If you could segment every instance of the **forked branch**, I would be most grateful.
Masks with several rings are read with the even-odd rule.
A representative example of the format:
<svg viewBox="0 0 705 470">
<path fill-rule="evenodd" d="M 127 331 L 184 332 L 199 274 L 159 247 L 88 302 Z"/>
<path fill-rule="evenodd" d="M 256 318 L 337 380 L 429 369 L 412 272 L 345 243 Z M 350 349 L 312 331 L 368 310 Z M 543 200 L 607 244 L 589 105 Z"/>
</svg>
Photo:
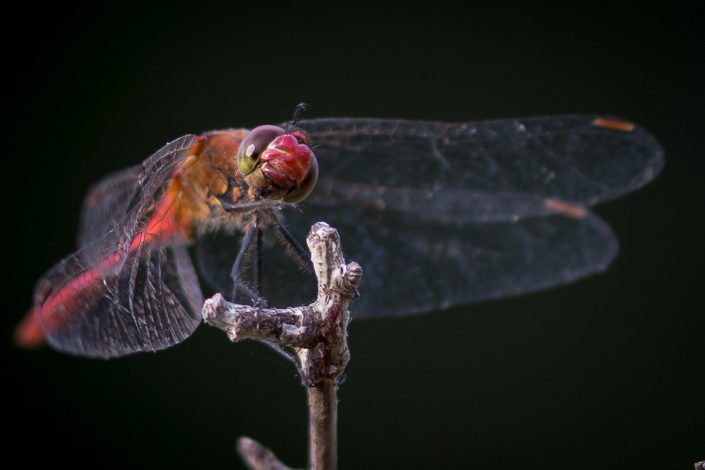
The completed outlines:
<svg viewBox="0 0 705 470">
<path fill-rule="evenodd" d="M 247 339 L 263 340 L 293 350 L 298 359 L 303 381 L 308 388 L 310 423 L 310 466 L 312 470 L 333 469 L 337 467 L 337 449 L 336 431 L 337 409 L 337 386 L 343 375 L 350 358 L 347 342 L 347 329 L 350 318 L 348 308 L 350 302 L 357 294 L 357 289 L 362 273 L 361 267 L 355 262 L 345 263 L 337 231 L 321 221 L 312 227 L 307 240 L 315 273 L 318 280 L 318 297 L 311 305 L 280 309 L 260 308 L 229 303 L 219 293 L 205 302 L 202 313 L 204 321 L 226 332 L 232 342 Z M 249 438 L 241 438 L 238 445 L 239 451 L 250 468 L 255 469 L 273 468 L 282 469 L 287 468 L 278 461 L 272 452 Z"/>
</svg>

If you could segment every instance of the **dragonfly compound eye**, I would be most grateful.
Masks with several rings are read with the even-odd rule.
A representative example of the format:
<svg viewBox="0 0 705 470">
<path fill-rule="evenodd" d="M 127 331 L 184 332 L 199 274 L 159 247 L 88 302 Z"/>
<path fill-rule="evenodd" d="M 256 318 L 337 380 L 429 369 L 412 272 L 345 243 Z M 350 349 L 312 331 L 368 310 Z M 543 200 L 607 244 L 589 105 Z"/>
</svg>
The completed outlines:
<svg viewBox="0 0 705 470">
<path fill-rule="evenodd" d="M 260 170 L 267 180 L 275 187 L 285 192 L 280 196 L 287 202 L 298 202 L 304 199 L 313 189 L 317 180 L 318 172 L 318 167 L 316 159 L 311 149 L 301 137 L 292 133 L 280 135 L 271 142 L 260 158 Z"/>
<path fill-rule="evenodd" d="M 316 158 L 311 152 L 312 158 L 309 167 L 300 183 L 289 192 L 284 198 L 285 201 L 295 203 L 304 200 L 312 191 L 316 185 L 318 174 L 318 167 Z"/>
<path fill-rule="evenodd" d="M 242 141 L 237 154 L 237 162 L 239 170 L 246 175 L 250 173 L 255 169 L 262 154 L 273 140 L 284 133 L 283 129 L 279 127 L 271 125 L 263 125 L 252 129 Z"/>
</svg>

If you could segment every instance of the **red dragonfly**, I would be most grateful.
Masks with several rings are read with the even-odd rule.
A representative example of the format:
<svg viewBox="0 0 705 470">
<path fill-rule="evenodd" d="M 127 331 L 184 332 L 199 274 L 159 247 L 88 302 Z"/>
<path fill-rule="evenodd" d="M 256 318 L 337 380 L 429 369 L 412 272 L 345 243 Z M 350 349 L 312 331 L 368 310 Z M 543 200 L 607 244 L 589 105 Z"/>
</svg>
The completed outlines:
<svg viewBox="0 0 705 470">
<path fill-rule="evenodd" d="M 306 269 L 308 257 L 295 240 L 315 221 L 324 220 L 339 229 L 349 257 L 361 263 L 366 277 L 353 318 L 426 312 L 453 305 L 523 293 L 565 283 L 606 268 L 617 252 L 617 242 L 608 225 L 587 208 L 642 186 L 658 174 L 663 164 L 662 151 L 654 137 L 642 128 L 621 119 L 592 116 L 557 116 L 456 124 L 386 119 L 331 118 L 295 121 L 282 125 L 208 132 L 200 136 L 187 135 L 167 144 L 141 164 L 106 177 L 89 190 L 83 205 L 77 251 L 61 261 L 39 280 L 35 289 L 34 306 L 16 332 L 18 343 L 31 346 L 46 339 L 53 348 L 76 355 L 106 358 L 165 348 L 185 340 L 198 327 L 203 296 L 186 247 L 197 240 L 201 275 L 213 285 L 261 303 L 260 289 L 289 304 L 311 300 L 313 293 L 302 288 L 282 258 L 270 264 L 273 273 L 263 276 L 260 252 L 266 244 L 261 233 L 265 225 L 295 262 L 287 265 Z M 236 242 L 241 245 L 234 263 L 226 261 Z M 299 205 L 303 209 L 290 211 L 285 222 L 281 211 Z M 250 269 L 253 281 L 243 282 L 245 267 Z M 323 171 L 318 179 L 318 161 Z"/>
</svg>

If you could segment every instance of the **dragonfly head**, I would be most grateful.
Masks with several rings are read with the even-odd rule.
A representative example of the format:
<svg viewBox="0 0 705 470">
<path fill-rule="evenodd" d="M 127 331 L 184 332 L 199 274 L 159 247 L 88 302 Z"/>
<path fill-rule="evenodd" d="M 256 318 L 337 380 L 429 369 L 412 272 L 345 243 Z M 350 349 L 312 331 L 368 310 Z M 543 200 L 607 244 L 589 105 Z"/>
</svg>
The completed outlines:
<svg viewBox="0 0 705 470">
<path fill-rule="evenodd" d="M 315 186 L 318 174 L 318 165 L 314 154 L 308 145 L 306 136 L 301 131 L 295 131 L 288 133 L 280 127 L 269 125 L 265 125 L 254 128 L 242 141 L 237 154 L 237 162 L 239 170 L 245 175 L 250 186 L 271 198 L 280 198 L 287 202 L 299 202 L 306 198 L 311 192 Z"/>
</svg>

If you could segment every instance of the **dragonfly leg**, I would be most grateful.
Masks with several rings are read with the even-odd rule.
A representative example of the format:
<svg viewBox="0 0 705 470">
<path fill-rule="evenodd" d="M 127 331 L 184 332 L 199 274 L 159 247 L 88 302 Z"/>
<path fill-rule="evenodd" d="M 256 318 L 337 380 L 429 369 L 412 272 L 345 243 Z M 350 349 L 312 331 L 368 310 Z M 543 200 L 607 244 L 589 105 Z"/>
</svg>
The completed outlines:
<svg viewBox="0 0 705 470">
<path fill-rule="evenodd" d="M 291 234 L 282 220 L 273 211 L 267 211 L 266 214 L 272 223 L 277 241 L 285 248 L 288 254 L 300 268 L 305 272 L 309 273 L 313 272 L 311 262 L 305 249 L 296 241 L 295 237 Z"/>
<path fill-rule="evenodd" d="M 267 303 L 262 293 L 262 276 L 263 250 L 262 229 L 258 225 L 255 230 L 256 232 L 254 243 L 255 243 L 254 250 L 254 259 L 252 265 L 252 280 L 254 287 L 254 291 L 258 294 L 255 298 L 255 307 L 266 307 Z"/>
<path fill-rule="evenodd" d="M 247 225 L 240 249 L 231 270 L 231 278 L 233 281 L 233 288 L 231 296 L 233 302 L 237 301 L 237 296 L 240 291 L 259 305 L 264 303 L 257 291 L 250 288 L 242 279 L 240 274 L 253 246 L 253 242 L 257 240 L 259 229 L 256 217 L 253 217 L 251 222 Z"/>
</svg>

